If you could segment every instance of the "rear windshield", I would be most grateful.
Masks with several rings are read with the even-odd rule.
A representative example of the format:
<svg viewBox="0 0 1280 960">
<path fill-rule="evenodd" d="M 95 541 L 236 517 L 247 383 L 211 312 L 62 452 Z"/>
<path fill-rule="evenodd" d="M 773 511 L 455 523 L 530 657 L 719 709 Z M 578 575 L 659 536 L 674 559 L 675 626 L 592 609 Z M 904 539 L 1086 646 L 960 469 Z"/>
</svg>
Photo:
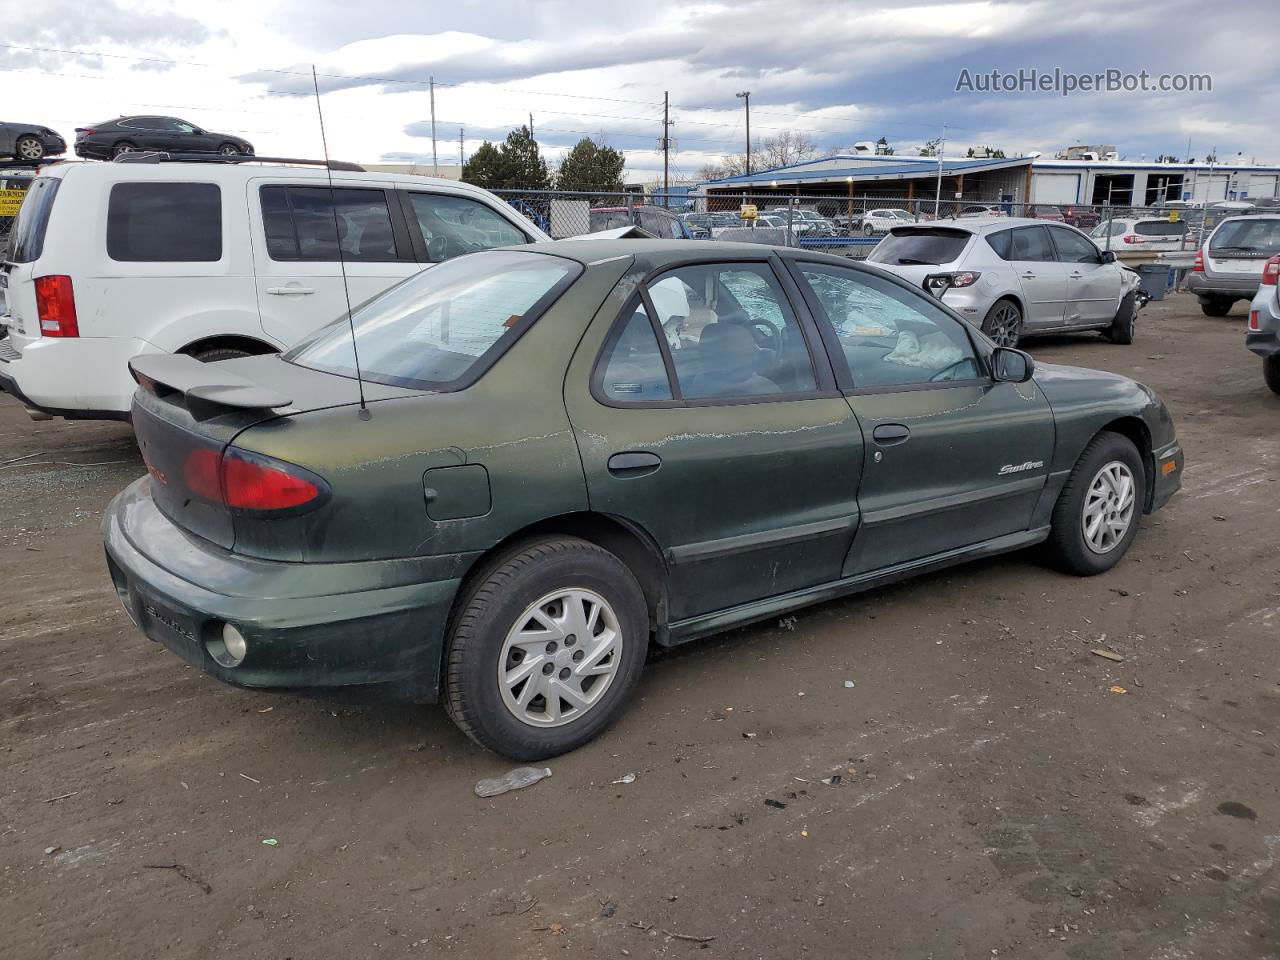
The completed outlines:
<svg viewBox="0 0 1280 960">
<path fill-rule="evenodd" d="M 53 204 L 61 182 L 61 178 L 37 178 L 32 183 L 19 209 L 13 231 L 8 259 L 16 263 L 30 263 L 39 259 L 42 254 L 45 236 Z"/>
<path fill-rule="evenodd" d="M 519 252 L 495 251 L 463 256 L 423 271 L 355 310 L 352 315 L 361 377 L 374 382 L 421 389 L 461 389 L 475 380 L 560 296 L 582 270 L 576 263 L 559 257 Z M 307 338 L 283 356 L 286 361 L 354 379 L 356 371 L 351 329 L 345 316 Z"/>
<path fill-rule="evenodd" d="M 1134 233 L 1143 236 L 1172 237 L 1180 237 L 1186 233 L 1187 227 L 1185 221 L 1172 222 L 1165 220 L 1154 220 L 1150 221 L 1139 221 L 1134 226 Z"/>
<path fill-rule="evenodd" d="M 899 265 L 925 264 L 934 265 L 952 262 L 958 258 L 972 235 L 965 231 L 942 228 L 895 228 L 883 239 L 868 258 L 869 261 Z"/>
<path fill-rule="evenodd" d="M 1260 220 L 1238 220 L 1226 222 L 1214 233 L 1210 242 L 1210 251 L 1225 249 L 1251 253 L 1266 253 L 1271 256 L 1280 251 L 1280 218 Z"/>
</svg>

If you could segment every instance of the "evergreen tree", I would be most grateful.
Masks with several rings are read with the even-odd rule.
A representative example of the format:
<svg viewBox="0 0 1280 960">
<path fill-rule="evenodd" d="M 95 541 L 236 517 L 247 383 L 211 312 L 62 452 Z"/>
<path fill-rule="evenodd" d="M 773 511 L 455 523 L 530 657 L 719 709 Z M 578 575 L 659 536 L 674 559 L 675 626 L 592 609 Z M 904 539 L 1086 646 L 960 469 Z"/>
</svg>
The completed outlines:
<svg viewBox="0 0 1280 960">
<path fill-rule="evenodd" d="M 501 149 L 502 155 L 508 166 L 505 172 L 511 180 L 503 186 L 515 189 L 548 189 L 552 183 L 547 163 L 541 155 L 537 143 L 527 125 L 509 133 Z"/>
<path fill-rule="evenodd" d="M 472 155 L 463 166 L 461 180 L 488 189 L 499 189 L 507 186 L 509 179 L 509 164 L 501 151 L 490 142 L 486 141 Z"/>
<path fill-rule="evenodd" d="M 560 162 L 557 173 L 556 184 L 558 190 L 597 193 L 608 193 L 621 192 L 623 188 L 622 176 L 625 159 L 621 152 L 608 146 L 602 145 L 590 138 L 584 136 Z"/>
</svg>

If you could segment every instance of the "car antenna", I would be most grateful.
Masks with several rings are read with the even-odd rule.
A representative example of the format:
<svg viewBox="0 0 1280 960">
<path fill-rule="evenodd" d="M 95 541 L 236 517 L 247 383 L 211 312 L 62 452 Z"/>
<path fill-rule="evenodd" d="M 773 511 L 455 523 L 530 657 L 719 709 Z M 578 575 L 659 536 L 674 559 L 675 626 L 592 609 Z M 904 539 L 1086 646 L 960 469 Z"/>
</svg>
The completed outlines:
<svg viewBox="0 0 1280 960">
<path fill-rule="evenodd" d="M 332 173 L 327 143 L 316 70 L 313 63 L 312 67 L 313 83 L 329 192 L 329 196 L 335 231 L 335 239 L 342 278 L 352 343 L 353 354 L 360 404 L 358 415 L 360 420 L 370 420 L 371 413 L 367 406 L 364 392 L 358 352 L 358 348 L 347 275 L 343 253 Z"/>
</svg>

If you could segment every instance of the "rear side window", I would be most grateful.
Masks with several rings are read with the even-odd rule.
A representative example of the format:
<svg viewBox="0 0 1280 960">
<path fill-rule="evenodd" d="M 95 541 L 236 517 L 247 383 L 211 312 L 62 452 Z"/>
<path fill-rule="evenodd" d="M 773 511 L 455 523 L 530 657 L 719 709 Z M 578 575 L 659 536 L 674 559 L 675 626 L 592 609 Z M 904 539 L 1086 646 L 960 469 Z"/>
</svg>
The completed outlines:
<svg viewBox="0 0 1280 960">
<path fill-rule="evenodd" d="M 986 242 L 1001 259 L 1008 261 L 1012 259 L 1012 230 L 1003 230 L 989 235 L 985 238 Z"/>
<path fill-rule="evenodd" d="M 654 328 L 643 304 L 638 303 L 629 318 L 617 331 L 602 360 L 599 386 L 605 396 L 611 400 L 627 403 L 654 401 L 671 401 L 672 393 L 665 364 Z"/>
<path fill-rule="evenodd" d="M 1013 241 L 1013 260 L 1020 261 L 1043 262 L 1056 260 L 1055 253 L 1049 239 L 1047 228 L 1038 226 L 1019 228 L 1012 231 Z"/>
<path fill-rule="evenodd" d="M 220 187 L 210 183 L 160 183 L 150 181 L 114 184 L 109 195 L 107 229 L 107 253 L 111 259 L 120 262 L 215 262 L 222 258 L 222 223 Z"/>
<path fill-rule="evenodd" d="M 260 195 L 268 256 L 275 261 L 339 261 L 339 237 L 342 260 L 361 262 L 392 262 L 404 259 L 396 242 L 385 192 L 379 189 L 286 186 L 262 186 Z"/>
<path fill-rule="evenodd" d="M 486 205 L 471 199 L 449 195 L 414 192 L 409 195 L 414 214 L 426 248 L 429 262 L 439 262 L 459 255 L 504 246 L 520 245 L 528 242 L 528 238 L 512 224 Z"/>
<path fill-rule="evenodd" d="M 943 228 L 895 228 L 880 242 L 869 257 L 868 261 L 900 265 L 924 264 L 933 265 L 952 262 L 958 259 L 972 235 L 966 231 Z M 877 216 L 878 212 L 873 211 L 872 216 Z"/>
<path fill-rule="evenodd" d="M 38 178 L 33 181 L 21 205 L 14 225 L 10 251 L 8 259 L 16 263 L 30 263 L 41 257 L 50 214 L 61 180 L 57 178 Z"/>
</svg>

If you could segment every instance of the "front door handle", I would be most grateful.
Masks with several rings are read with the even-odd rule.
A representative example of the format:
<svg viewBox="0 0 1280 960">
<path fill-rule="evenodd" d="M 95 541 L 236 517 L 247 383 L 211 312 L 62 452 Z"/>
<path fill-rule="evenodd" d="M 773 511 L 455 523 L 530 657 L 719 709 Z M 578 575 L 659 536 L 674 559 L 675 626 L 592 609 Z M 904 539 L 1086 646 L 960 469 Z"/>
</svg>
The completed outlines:
<svg viewBox="0 0 1280 960">
<path fill-rule="evenodd" d="M 881 424 L 873 429 L 873 437 L 877 443 L 884 445 L 891 445 L 903 442 L 909 438 L 910 432 L 909 428 L 902 424 Z"/>
<path fill-rule="evenodd" d="M 652 452 L 618 452 L 609 457 L 607 464 L 610 473 L 619 477 L 634 477 L 646 475 L 657 470 L 661 463 L 660 458 Z"/>
<path fill-rule="evenodd" d="M 1074 279 L 1083 279 L 1083 274 L 1078 272 L 1069 274 L 1069 278 Z"/>
<path fill-rule="evenodd" d="M 1032 272 L 1028 271 L 1029 272 L 1025 272 L 1021 275 L 1023 279 L 1035 279 L 1036 275 Z"/>
<path fill-rule="evenodd" d="M 299 286 L 286 286 L 284 287 L 273 287 L 265 289 L 267 294 L 280 296 L 297 295 L 308 295 L 316 293 L 313 288 L 307 288 Z"/>
</svg>

